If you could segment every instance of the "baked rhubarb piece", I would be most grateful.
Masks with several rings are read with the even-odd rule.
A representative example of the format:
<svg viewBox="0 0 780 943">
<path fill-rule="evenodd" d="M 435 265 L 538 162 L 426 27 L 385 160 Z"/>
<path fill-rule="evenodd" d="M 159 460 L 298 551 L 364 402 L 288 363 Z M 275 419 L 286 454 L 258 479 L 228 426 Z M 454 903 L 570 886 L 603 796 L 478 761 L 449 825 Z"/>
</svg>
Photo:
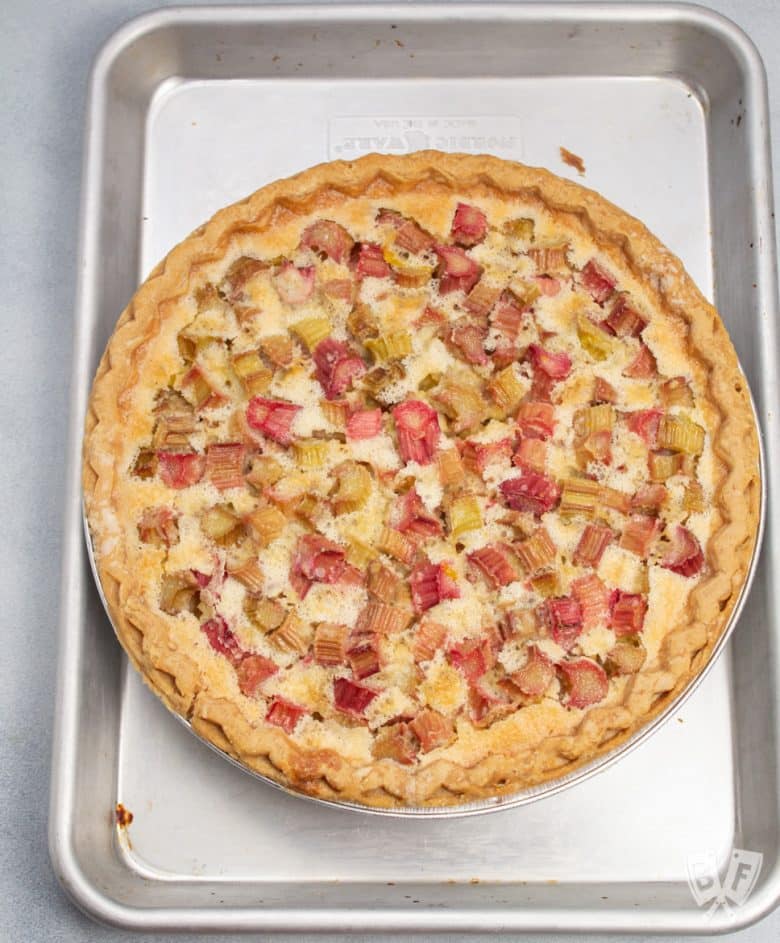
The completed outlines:
<svg viewBox="0 0 780 943">
<path fill-rule="evenodd" d="M 439 805 L 510 793 L 568 773 L 625 739 L 670 703 L 704 665 L 725 628 L 751 562 L 760 506 L 757 440 L 745 384 L 724 327 L 677 262 L 641 225 L 597 196 L 543 172 L 488 158 L 426 153 L 327 165 L 270 186 L 225 211 L 174 250 L 132 299 L 100 364 L 86 421 L 83 488 L 97 568 L 119 639 L 151 687 L 201 735 L 253 770 L 309 795 L 377 806 Z"/>
</svg>

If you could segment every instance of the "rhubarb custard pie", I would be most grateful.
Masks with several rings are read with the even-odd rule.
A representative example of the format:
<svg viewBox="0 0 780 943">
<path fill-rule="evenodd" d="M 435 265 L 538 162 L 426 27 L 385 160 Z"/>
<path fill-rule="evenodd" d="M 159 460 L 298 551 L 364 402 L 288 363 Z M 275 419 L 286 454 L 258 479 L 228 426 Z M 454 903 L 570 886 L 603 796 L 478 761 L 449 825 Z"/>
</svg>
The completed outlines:
<svg viewBox="0 0 780 943">
<path fill-rule="evenodd" d="M 254 771 L 308 795 L 375 806 L 435 806 L 506 794 L 564 775 L 615 747 L 664 709 L 706 664 L 739 598 L 754 551 L 760 508 L 758 441 L 746 383 L 722 322 L 674 257 L 641 224 L 592 191 L 539 170 L 489 157 L 422 153 L 326 164 L 268 186 L 223 211 L 177 246 L 141 286 L 120 319 L 97 371 L 86 420 L 83 489 L 97 570 L 119 640 L 150 687 L 201 736 Z"/>
</svg>

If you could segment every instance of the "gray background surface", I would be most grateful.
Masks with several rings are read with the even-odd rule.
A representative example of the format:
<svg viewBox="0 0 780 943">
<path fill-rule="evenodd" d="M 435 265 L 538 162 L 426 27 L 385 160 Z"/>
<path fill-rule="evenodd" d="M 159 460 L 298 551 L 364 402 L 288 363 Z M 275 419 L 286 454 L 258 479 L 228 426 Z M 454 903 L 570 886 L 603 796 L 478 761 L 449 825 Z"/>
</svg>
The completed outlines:
<svg viewBox="0 0 780 943">
<path fill-rule="evenodd" d="M 61 535 L 61 507 L 74 292 L 77 272 L 76 249 L 85 94 L 90 63 L 101 44 L 122 22 L 144 11 L 171 4 L 158 0 L 5 0 L 0 5 L 0 60 L 2 71 L 0 165 L 0 267 L 4 282 L 0 297 L 0 372 L 5 398 L 2 424 L 0 519 L 4 619 L 0 646 L 0 940 L 45 941 L 144 939 L 142 935 L 101 928 L 82 915 L 61 893 L 49 865 L 46 842 L 50 740 L 57 641 L 56 632 Z M 735 20 L 756 42 L 768 70 L 773 128 L 780 129 L 780 0 L 710 0 L 710 6 Z M 734 936 L 741 943 L 766 943 L 780 939 L 780 909 L 755 926 Z M 775 144 L 774 177 L 780 180 L 780 144 Z M 185 943 L 186 934 L 172 938 Z"/>
</svg>

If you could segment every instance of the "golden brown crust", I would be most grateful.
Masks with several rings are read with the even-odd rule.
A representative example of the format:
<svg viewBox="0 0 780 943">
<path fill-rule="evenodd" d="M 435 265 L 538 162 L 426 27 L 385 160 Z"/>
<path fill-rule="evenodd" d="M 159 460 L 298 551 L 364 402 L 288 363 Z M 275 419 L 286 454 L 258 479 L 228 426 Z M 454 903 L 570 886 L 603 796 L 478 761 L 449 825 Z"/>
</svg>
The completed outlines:
<svg viewBox="0 0 780 943">
<path fill-rule="evenodd" d="M 91 523 L 106 509 L 117 511 L 115 482 L 124 428 L 132 422 L 131 393 L 139 381 L 143 360 L 175 300 L 183 296 L 197 273 L 225 255 L 233 241 L 355 196 L 387 196 L 408 191 L 510 194 L 538 203 L 591 243 L 619 269 L 641 280 L 653 302 L 677 327 L 688 358 L 705 372 L 708 401 L 716 413 L 712 442 L 716 460 L 714 491 L 718 519 L 706 547 L 708 574 L 689 595 L 684 619 L 665 636 L 656 668 L 620 681 L 619 701 L 584 712 L 580 723 L 564 734 L 549 736 L 533 751 L 497 753 L 495 740 L 485 737 L 486 749 L 465 766 L 442 760 L 417 768 L 380 760 L 358 771 L 332 750 L 303 750 L 280 730 L 255 721 L 225 694 L 218 678 L 205 681 L 196 660 L 178 648 L 167 623 L 144 604 L 137 580 L 127 568 L 123 541 L 105 542 L 96 564 L 116 632 L 131 661 L 168 708 L 188 718 L 197 733 L 250 768 L 289 786 L 316 797 L 354 801 L 376 806 L 450 804 L 512 792 L 563 775 L 620 744 L 667 707 L 707 663 L 737 601 L 753 556 L 760 510 L 758 442 L 747 386 L 722 321 L 691 281 L 680 263 L 643 225 L 595 193 L 544 171 L 486 156 L 450 155 L 429 151 L 402 157 L 371 155 L 358 161 L 327 163 L 263 188 L 247 199 L 221 211 L 170 252 L 145 281 L 123 313 L 99 365 L 85 423 L 83 486 Z"/>
</svg>

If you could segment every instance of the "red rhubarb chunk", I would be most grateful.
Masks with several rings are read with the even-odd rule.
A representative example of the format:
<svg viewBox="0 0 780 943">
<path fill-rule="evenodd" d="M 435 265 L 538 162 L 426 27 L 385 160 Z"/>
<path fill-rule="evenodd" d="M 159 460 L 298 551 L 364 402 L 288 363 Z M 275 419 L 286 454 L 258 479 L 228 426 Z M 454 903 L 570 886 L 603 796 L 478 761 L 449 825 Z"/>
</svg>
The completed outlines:
<svg viewBox="0 0 780 943">
<path fill-rule="evenodd" d="M 491 322 L 494 328 L 501 332 L 505 337 L 512 341 L 517 339 L 527 309 L 522 308 L 516 298 L 511 292 L 504 292 L 495 306 L 491 315 Z"/>
<path fill-rule="evenodd" d="M 545 402 L 529 402 L 521 404 L 517 416 L 517 423 L 523 435 L 533 438 L 546 439 L 553 434 L 555 423 L 555 411 L 552 404 Z"/>
<path fill-rule="evenodd" d="M 480 281 L 463 301 L 463 307 L 473 316 L 478 319 L 483 323 L 490 313 L 502 293 L 501 288 L 488 285 Z"/>
<path fill-rule="evenodd" d="M 395 529 L 405 533 L 412 534 L 422 538 L 440 536 L 443 531 L 442 524 L 438 517 L 427 509 L 414 488 L 413 488 L 400 498 L 401 518 Z"/>
<path fill-rule="evenodd" d="M 640 436 L 650 448 L 655 448 L 657 443 L 657 438 L 660 421 L 663 415 L 662 411 L 657 409 L 650 409 L 646 410 L 636 411 L 627 414 L 628 427 L 630 431 Z"/>
<path fill-rule="evenodd" d="M 554 508 L 560 497 L 560 489 L 556 483 L 542 475 L 531 472 L 524 472 L 520 477 L 506 480 L 500 483 L 499 488 L 507 506 L 514 510 L 529 512 L 537 516 L 550 511 Z"/>
<path fill-rule="evenodd" d="M 474 682 L 495 664 L 496 656 L 489 639 L 482 638 L 480 639 L 468 639 L 450 648 L 447 654 L 452 665 L 462 672 L 468 681 Z"/>
<path fill-rule="evenodd" d="M 589 574 L 571 581 L 571 592 L 579 605 L 582 615 L 582 622 L 584 631 L 588 631 L 597 626 L 605 625 L 610 618 L 610 595 L 604 583 L 594 574 Z"/>
<path fill-rule="evenodd" d="M 375 243 L 360 243 L 353 248 L 351 262 L 358 278 L 372 277 L 383 278 L 390 275 L 390 268 L 384 258 L 381 246 Z"/>
<path fill-rule="evenodd" d="M 243 486 L 244 482 L 243 469 L 246 451 L 245 446 L 240 443 L 215 443 L 207 447 L 205 471 L 206 477 L 220 490 Z"/>
<path fill-rule="evenodd" d="M 438 623 L 427 621 L 420 621 L 414 638 L 413 649 L 414 658 L 418 661 L 426 661 L 432 659 L 436 653 L 444 644 L 447 633 L 446 627 Z"/>
<path fill-rule="evenodd" d="M 606 548 L 614 538 L 613 532 L 608 526 L 599 524 L 588 524 L 585 528 L 575 549 L 573 557 L 573 563 L 578 566 L 597 567 Z"/>
<path fill-rule="evenodd" d="M 524 352 L 520 347 L 510 344 L 499 343 L 490 355 L 490 359 L 495 370 L 498 371 L 522 359 Z"/>
<path fill-rule="evenodd" d="M 365 710 L 374 699 L 378 692 L 345 678 L 336 678 L 333 683 L 334 703 L 336 709 L 355 717 L 362 718 Z"/>
<path fill-rule="evenodd" d="M 419 615 L 444 600 L 460 598 L 460 590 L 454 578 L 454 570 L 445 563 L 423 563 L 415 568 L 410 575 L 410 586 L 415 612 Z"/>
<path fill-rule="evenodd" d="M 602 270 L 593 259 L 586 264 L 581 273 L 581 278 L 583 286 L 600 306 L 610 297 L 615 287 L 615 281 Z"/>
<path fill-rule="evenodd" d="M 196 484 L 203 476 L 205 465 L 205 457 L 197 453 L 176 453 L 161 451 L 157 453 L 159 475 L 164 484 L 173 489 L 181 489 Z"/>
<path fill-rule="evenodd" d="M 700 544 L 692 532 L 679 524 L 675 529 L 670 546 L 661 561 L 662 566 L 685 577 L 690 577 L 696 575 L 702 570 L 704 563 L 704 557 Z"/>
<path fill-rule="evenodd" d="M 559 279 L 548 275 L 539 275 L 534 277 L 534 281 L 540 290 L 542 294 L 548 297 L 555 297 L 560 291 L 561 286 Z"/>
<path fill-rule="evenodd" d="M 397 231 L 396 244 L 399 248 L 403 249 L 413 254 L 419 254 L 432 248 L 435 242 L 434 238 L 427 232 L 418 226 L 412 220 L 407 220 L 403 224 Z"/>
<path fill-rule="evenodd" d="M 390 208 L 380 207 L 375 217 L 375 222 L 381 226 L 390 226 L 397 229 L 400 228 L 406 218 L 398 211 Z"/>
<path fill-rule="evenodd" d="M 482 241 L 487 233 L 487 220 L 485 214 L 477 207 L 463 203 L 458 203 L 452 224 L 451 235 L 455 242 L 466 247 L 471 247 Z"/>
<path fill-rule="evenodd" d="M 543 696 L 554 679 L 555 675 L 555 669 L 551 660 L 534 645 L 528 645 L 527 650 L 527 660 L 524 666 L 511 675 L 511 679 L 524 695 L 534 698 Z"/>
<path fill-rule="evenodd" d="M 460 289 L 468 294 L 482 275 L 482 267 L 469 257 L 463 249 L 455 246 L 445 245 L 435 245 L 434 250 L 439 260 L 436 273 L 439 278 L 439 290 L 441 294 L 446 294 Z"/>
<path fill-rule="evenodd" d="M 301 717 L 306 713 L 306 709 L 292 703 L 281 697 L 275 697 L 269 706 L 266 716 L 267 722 L 283 729 L 286 733 L 291 734 L 294 730 Z"/>
<path fill-rule="evenodd" d="M 476 471 L 482 476 L 490 465 L 510 459 L 514 442 L 508 437 L 495 442 L 483 443 L 467 440 L 462 443 L 461 450 L 463 460 L 469 470 Z"/>
<path fill-rule="evenodd" d="M 301 245 L 329 258 L 338 263 L 344 263 L 348 258 L 353 246 L 353 240 L 347 231 L 337 223 L 327 220 L 320 220 L 307 227 L 301 238 Z"/>
<path fill-rule="evenodd" d="M 618 398 L 617 393 L 613 386 L 604 379 L 597 376 L 594 382 L 593 401 L 595 404 L 602 403 L 608 403 L 615 404 Z"/>
<path fill-rule="evenodd" d="M 361 635 L 390 636 L 402 631 L 408 626 L 412 615 L 407 608 L 372 600 L 360 611 L 354 630 Z"/>
<path fill-rule="evenodd" d="M 248 425 L 279 444 L 286 446 L 292 441 L 291 427 L 296 414 L 300 411 L 301 407 L 295 404 L 267 399 L 260 396 L 255 396 L 249 402 L 246 413 L 246 417 Z"/>
<path fill-rule="evenodd" d="M 668 494 L 666 487 L 659 483 L 648 483 L 639 488 L 635 494 L 631 497 L 631 509 L 646 513 L 654 513 L 658 511 L 666 501 Z"/>
<path fill-rule="evenodd" d="M 290 572 L 290 580 L 302 600 L 312 583 L 319 582 L 331 584 L 344 581 L 350 570 L 345 561 L 345 551 L 338 545 L 319 535 L 313 534 L 305 534 L 298 541 Z"/>
<path fill-rule="evenodd" d="M 365 372 L 365 365 L 360 357 L 344 342 L 328 338 L 318 344 L 313 353 L 313 358 L 316 368 L 316 378 L 323 388 L 328 399 L 336 399 L 349 389 L 353 381 Z"/>
<path fill-rule="evenodd" d="M 365 581 L 365 573 L 358 568 L 349 564 L 346 565 L 342 574 L 339 580 L 340 583 L 346 585 L 364 585 Z"/>
<path fill-rule="evenodd" d="M 646 515 L 636 515 L 625 525 L 619 544 L 621 548 L 628 550 L 643 559 L 647 558 L 658 535 L 659 527 L 657 518 Z"/>
<path fill-rule="evenodd" d="M 411 723 L 411 728 L 419 740 L 422 752 L 426 753 L 438 747 L 446 745 L 452 739 L 454 732 L 453 724 L 451 720 L 434 711 L 426 709 L 418 714 Z"/>
<path fill-rule="evenodd" d="M 546 467 L 547 447 L 545 443 L 542 439 L 532 438 L 523 438 L 520 442 L 513 456 L 512 461 L 514 465 L 532 472 L 542 473 Z"/>
<path fill-rule="evenodd" d="M 654 356 L 647 346 L 642 344 L 639 352 L 630 365 L 624 369 L 623 373 L 626 377 L 639 379 L 644 378 L 650 378 L 656 376 L 657 372 L 657 364 Z"/>
<path fill-rule="evenodd" d="M 625 592 L 617 589 L 612 595 L 610 606 L 610 627 L 617 637 L 634 634 L 642 631 L 647 607 L 647 602 L 644 596 Z"/>
<path fill-rule="evenodd" d="M 647 325 L 647 321 L 628 305 L 625 295 L 621 294 L 616 299 L 607 318 L 603 321 L 603 325 L 614 335 L 622 337 L 638 337 Z"/>
<path fill-rule="evenodd" d="M 382 410 L 378 408 L 371 410 L 358 410 L 351 414 L 346 424 L 346 435 L 348 439 L 355 440 L 361 440 L 377 436 L 381 430 L 382 424 Z"/>
<path fill-rule="evenodd" d="M 469 718 L 476 727 L 486 727 L 505 716 L 513 711 L 513 705 L 503 693 L 499 693 L 495 687 L 489 686 L 483 681 L 473 681 L 469 688 Z"/>
<path fill-rule="evenodd" d="M 553 379 L 545 372 L 535 366 L 532 376 L 532 385 L 529 394 L 531 400 L 541 402 L 551 402 L 554 388 L 557 381 Z"/>
<path fill-rule="evenodd" d="M 340 360 L 334 365 L 329 382 L 324 388 L 326 392 L 326 397 L 330 399 L 339 397 L 352 386 L 353 381 L 365 372 L 365 364 L 359 356 L 355 355 Z"/>
<path fill-rule="evenodd" d="M 431 248 L 435 241 L 432 236 L 420 227 L 412 220 L 405 217 L 397 211 L 383 208 L 377 213 L 376 222 L 380 225 L 389 225 L 396 229 L 396 236 L 395 241 L 397 246 L 413 254 L 418 254 Z"/>
<path fill-rule="evenodd" d="M 572 364 L 570 357 L 564 352 L 557 353 L 549 352 L 539 345 L 533 343 L 527 350 L 534 366 L 553 380 L 560 380 L 565 378 L 569 375 Z"/>
<path fill-rule="evenodd" d="M 224 656 L 234 665 L 238 665 L 244 654 L 239 642 L 222 617 L 217 616 L 201 624 L 201 629 L 207 637 L 213 649 Z"/>
<path fill-rule="evenodd" d="M 263 682 L 275 674 L 278 670 L 278 666 L 270 659 L 258 654 L 247 654 L 241 661 L 236 668 L 239 687 L 242 693 L 248 697 L 255 696 Z"/>
<path fill-rule="evenodd" d="M 374 756 L 379 759 L 389 759 L 404 765 L 409 765 L 415 762 L 420 745 L 417 737 L 411 725 L 403 720 L 384 727 L 379 731 L 372 749 Z"/>
<path fill-rule="evenodd" d="M 395 423 L 399 450 L 404 462 L 414 461 L 421 465 L 427 465 L 432 461 L 438 445 L 440 432 L 437 413 L 427 403 L 417 400 L 408 400 L 395 407 L 392 412 Z"/>
<path fill-rule="evenodd" d="M 413 321 L 413 325 L 417 328 L 430 324 L 440 325 L 447 321 L 446 315 L 439 310 L 427 304 L 422 313 Z"/>
<path fill-rule="evenodd" d="M 354 645 L 347 651 L 347 658 L 354 676 L 358 680 L 362 680 L 375 674 L 380 671 L 380 663 L 377 638 L 375 632 L 365 636 L 359 636 Z"/>
<path fill-rule="evenodd" d="M 567 651 L 572 648 L 583 629 L 583 617 L 581 607 L 578 601 L 572 597 L 560 597 L 546 601 L 543 610 L 543 616 L 549 628 L 554 641 Z"/>
<path fill-rule="evenodd" d="M 326 281 L 322 286 L 323 291 L 328 297 L 338 299 L 345 301 L 352 301 L 355 287 L 354 282 L 349 278 L 344 279 L 331 279 Z"/>
<path fill-rule="evenodd" d="M 455 348 L 458 355 L 469 363 L 482 366 L 488 362 L 488 357 L 484 347 L 484 342 L 487 336 L 487 327 L 466 318 L 462 318 L 452 326 L 449 336 L 450 344 Z"/>
<path fill-rule="evenodd" d="M 291 262 L 287 261 L 283 263 L 274 277 L 274 283 L 277 291 L 282 301 L 294 306 L 304 303 L 313 294 L 315 279 L 315 270 L 313 266 L 298 268 Z"/>
<path fill-rule="evenodd" d="M 485 546 L 468 554 L 468 560 L 485 578 L 492 588 L 496 589 L 515 581 L 519 578 L 517 567 L 514 561 L 514 557 L 509 547 L 500 542 Z"/>
<path fill-rule="evenodd" d="M 569 661 L 560 662 L 557 667 L 561 679 L 567 691 L 564 702 L 565 706 L 579 709 L 583 709 L 599 702 L 604 699 L 608 691 L 609 684 L 606 672 L 595 662 L 587 658 L 580 658 Z"/>
</svg>

